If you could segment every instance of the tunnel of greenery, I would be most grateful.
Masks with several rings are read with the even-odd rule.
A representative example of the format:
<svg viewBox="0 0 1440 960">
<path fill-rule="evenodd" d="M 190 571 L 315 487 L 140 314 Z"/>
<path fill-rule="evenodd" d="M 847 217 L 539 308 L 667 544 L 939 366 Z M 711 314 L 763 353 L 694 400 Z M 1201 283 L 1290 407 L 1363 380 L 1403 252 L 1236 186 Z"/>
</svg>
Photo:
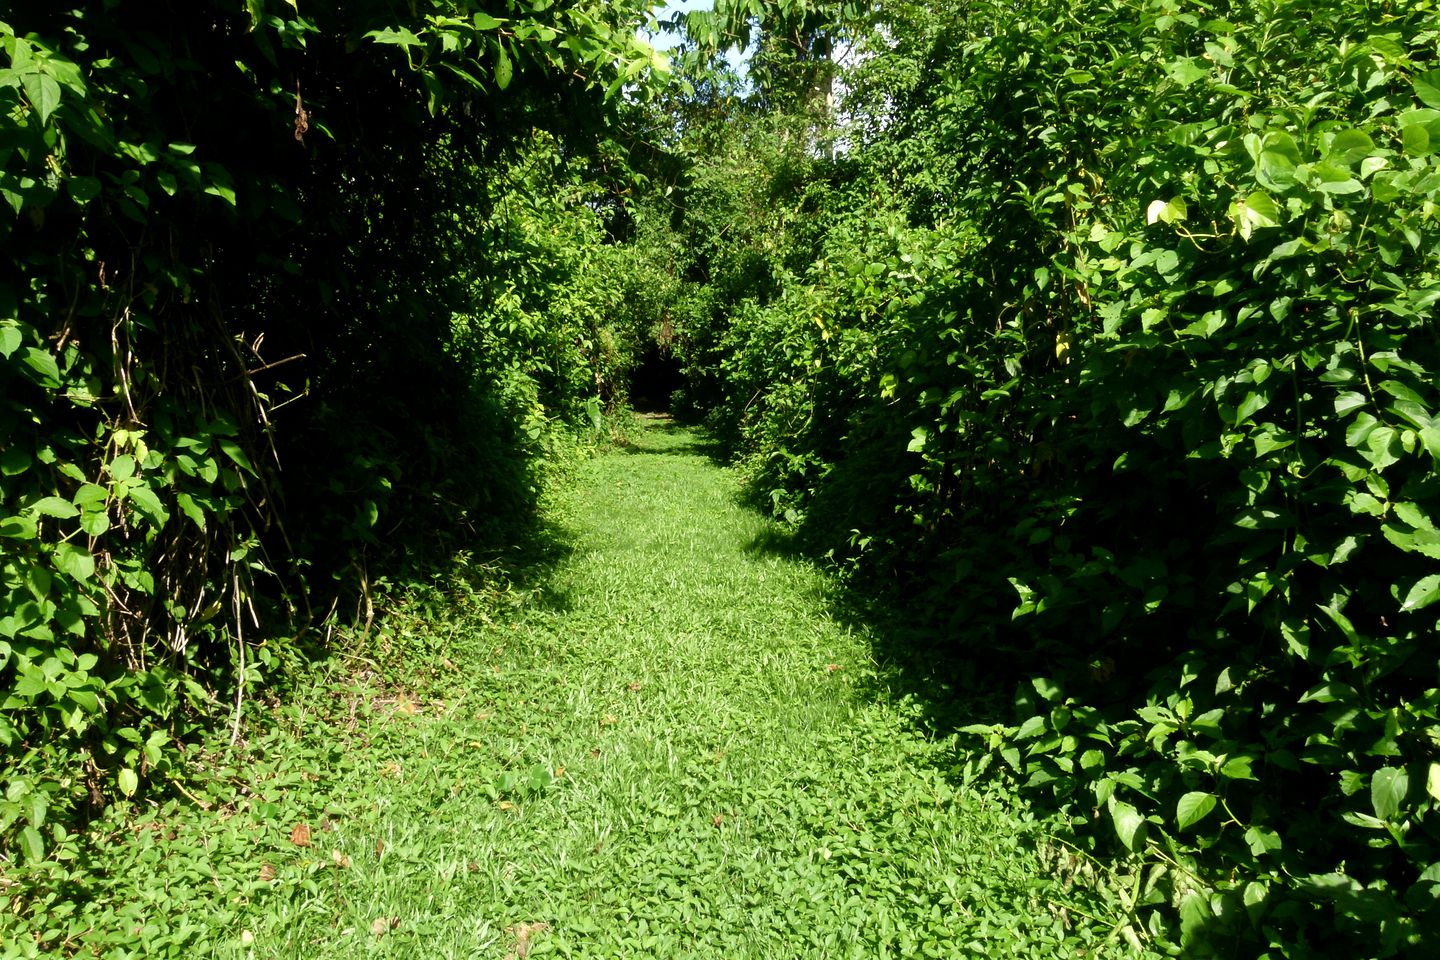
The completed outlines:
<svg viewBox="0 0 1440 960">
<path fill-rule="evenodd" d="M 1435 0 L 954 0 L 945 3 L 733 0 L 676 19 L 673 63 L 636 38 L 648 5 L 587 0 L 106 0 L 13 5 L 0 26 L 0 187 L 6 272 L 0 279 L 0 858 L 17 868 L 61 857 L 108 799 L 163 790 L 188 738 L 249 723 L 256 693 L 324 652 L 332 629 L 367 628 L 398 584 L 526 537 L 546 468 L 604 440 L 631 402 L 699 422 L 745 473 L 751 499 L 878 608 L 905 609 L 909 640 L 875 655 L 949 683 L 971 708 L 961 773 L 1006 782 L 1060 816 L 1085 854 L 1137 864 L 1128 906 L 1145 937 L 1196 956 L 1425 956 L 1440 945 L 1440 385 L 1440 7 Z M 747 50 L 743 77 L 721 54 Z"/>
</svg>

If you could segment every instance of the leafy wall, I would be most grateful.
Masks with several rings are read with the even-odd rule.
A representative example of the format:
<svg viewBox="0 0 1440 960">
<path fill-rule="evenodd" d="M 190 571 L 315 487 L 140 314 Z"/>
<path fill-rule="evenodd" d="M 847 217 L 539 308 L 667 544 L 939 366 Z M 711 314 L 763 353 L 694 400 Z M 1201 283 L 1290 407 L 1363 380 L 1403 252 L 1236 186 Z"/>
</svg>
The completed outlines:
<svg viewBox="0 0 1440 960">
<path fill-rule="evenodd" d="M 557 427 L 598 418 L 602 382 L 625 357 L 603 347 L 614 278 L 584 270 L 607 240 L 597 201 L 627 175 L 606 176 L 596 131 L 612 119 L 624 84 L 641 85 L 657 64 L 632 32 L 638 6 L 578 4 L 348 1 L 107 2 L 20 5 L 5 15 L 0 92 L 0 240 L 8 266 L 0 279 L 0 740 L 6 760 L 0 851 L 35 865 L 67 854 L 66 811 L 135 792 L 176 762 L 171 740 L 196 720 L 240 724 L 254 685 L 319 637 L 322 622 L 368 617 L 372 578 L 426 553 L 490 543 L 489 528 L 529 510 L 535 462 Z"/>
<path fill-rule="evenodd" d="M 870 25 L 868 53 L 846 78 L 852 150 L 832 158 L 810 148 L 811 169 L 798 184 L 770 171 L 768 209 L 794 211 L 771 263 L 804 262 L 773 291 L 717 285 L 755 246 L 715 251 L 696 277 L 719 304 L 689 337 L 721 347 L 694 357 L 753 476 L 754 491 L 816 548 L 896 590 L 986 685 L 1018 682 L 1014 717 L 968 728 L 993 764 L 1068 811 L 1091 847 L 1141 856 L 1126 935 L 1165 939 L 1192 952 L 1395 955 L 1434 943 L 1440 862 L 1436 630 L 1440 596 L 1440 432 L 1435 305 L 1440 298 L 1440 43 L 1434 3 L 1250 0 L 1218 8 L 1185 0 L 1036 1 L 888 7 Z"/>
</svg>

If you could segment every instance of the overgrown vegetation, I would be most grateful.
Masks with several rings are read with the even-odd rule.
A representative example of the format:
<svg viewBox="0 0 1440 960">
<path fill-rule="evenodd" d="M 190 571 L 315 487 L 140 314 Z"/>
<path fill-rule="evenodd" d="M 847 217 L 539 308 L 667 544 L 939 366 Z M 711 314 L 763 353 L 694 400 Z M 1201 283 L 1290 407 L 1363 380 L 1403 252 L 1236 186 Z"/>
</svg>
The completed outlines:
<svg viewBox="0 0 1440 960">
<path fill-rule="evenodd" d="M 1431 1 L 1247 0 L 1218 8 L 1184 0 L 886 5 L 868 20 L 827 20 L 835 50 L 851 45 L 836 115 L 765 74 L 750 105 L 687 134 L 699 158 L 676 223 L 686 255 L 678 332 L 701 406 L 749 465 L 754 492 L 818 551 L 899 592 L 973 676 L 1016 683 L 1015 715 L 969 728 L 985 758 L 1068 812 L 1093 851 L 1113 848 L 1143 861 L 1133 935 L 1182 945 L 1189 953 L 1390 956 L 1435 948 L 1440 871 L 1437 656 L 1437 351 L 1440 38 Z M 780 38 L 797 36 L 780 10 L 737 4 Z"/>
<path fill-rule="evenodd" d="M 290 675 L 341 625 L 375 636 L 376 596 L 523 537 L 543 469 L 622 407 L 636 371 L 679 369 L 674 410 L 697 417 L 744 467 L 753 499 L 860 586 L 898 599 L 916 631 L 884 652 L 913 671 L 1017 692 L 995 716 L 967 717 L 955 776 L 1009 781 L 1067 819 L 1084 857 L 1113 858 L 1127 878 L 1110 939 L 1195 956 L 1429 955 L 1440 942 L 1440 673 L 1433 645 L 1440 605 L 1440 340 L 1440 6 L 1429 0 L 948 0 L 939 4 L 732 0 L 676 21 L 688 40 L 675 82 L 634 34 L 644 6 L 545 0 L 171 3 L 104 2 L 15 9 L 0 27 L 0 191 L 13 215 L 0 223 L 9 272 L 0 281 L 0 735 L 6 758 L 0 856 L 27 879 L 11 910 L 85 854 L 76 827 L 114 798 L 139 798 L 181 772 L 180 738 L 224 726 L 238 742 L 263 678 Z M 751 44 L 743 78 L 718 57 L 732 43 Z M 535 663 L 568 663 L 564 645 L 530 651 Z"/>
<path fill-rule="evenodd" d="M 0 73 L 0 189 L 9 211 L 0 226 L 7 270 L 0 285 L 0 735 L 6 758 L 0 849 L 11 870 L 55 871 L 78 852 L 74 818 L 173 773 L 175 740 L 194 724 L 242 726 L 247 696 L 337 623 L 371 621 L 373 581 L 397 570 L 510 536 L 533 504 L 538 458 L 562 443 L 562 429 L 598 427 L 625 362 L 606 318 L 620 291 L 614 275 L 590 270 L 606 239 L 605 199 L 626 181 L 603 132 L 621 109 L 620 87 L 647 82 L 657 63 L 632 32 L 641 8 L 624 4 L 327 2 L 108 2 L 14 6 L 0 26 L 7 66 Z"/>
</svg>

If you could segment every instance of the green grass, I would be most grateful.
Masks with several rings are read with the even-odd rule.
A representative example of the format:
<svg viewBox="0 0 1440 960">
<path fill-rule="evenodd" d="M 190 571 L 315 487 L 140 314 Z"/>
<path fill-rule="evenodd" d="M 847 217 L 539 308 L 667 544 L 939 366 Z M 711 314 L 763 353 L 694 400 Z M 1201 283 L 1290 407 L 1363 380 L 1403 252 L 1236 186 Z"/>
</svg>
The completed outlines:
<svg viewBox="0 0 1440 960">
<path fill-rule="evenodd" d="M 93 828 L 95 860 L 68 865 L 23 918 L 7 910 L 0 928 L 6 957 L 44 952 L 128 956 L 501 958 L 545 955 L 596 958 L 1094 957 L 1120 951 L 1108 925 L 1088 922 L 1081 891 L 1050 872 L 1043 828 L 1004 793 L 954 783 L 955 742 L 920 734 L 916 702 L 879 694 L 866 636 L 826 615 L 832 585 L 815 569 L 767 548 L 777 531 L 737 503 L 734 475 L 709 463 L 688 432 L 661 424 L 646 431 L 636 446 L 584 463 L 553 510 L 569 551 L 527 602 L 495 620 L 472 607 L 404 608 L 382 623 L 372 667 L 352 658 L 251 722 L 252 734 L 241 757 L 210 756 L 219 769 L 196 800 L 214 802 L 209 813 L 188 802 L 121 806 Z"/>
</svg>

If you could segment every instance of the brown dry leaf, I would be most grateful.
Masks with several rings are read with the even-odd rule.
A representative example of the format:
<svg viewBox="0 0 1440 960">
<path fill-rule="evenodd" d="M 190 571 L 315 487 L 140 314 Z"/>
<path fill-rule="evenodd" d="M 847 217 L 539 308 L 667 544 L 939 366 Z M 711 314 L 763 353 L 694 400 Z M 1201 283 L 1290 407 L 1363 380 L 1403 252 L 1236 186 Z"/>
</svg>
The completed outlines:
<svg viewBox="0 0 1440 960">
<path fill-rule="evenodd" d="M 834 663 L 829 663 L 825 665 L 825 671 L 828 673 L 833 673 L 843 668 L 840 664 Z"/>
<path fill-rule="evenodd" d="M 723 826 L 724 820 L 723 814 L 715 814 L 712 820 L 712 824 L 715 828 L 719 828 Z"/>
<path fill-rule="evenodd" d="M 272 882 L 276 879 L 277 873 L 276 869 L 271 863 L 263 863 L 260 868 L 259 877 L 262 882 Z"/>
<path fill-rule="evenodd" d="M 507 960 L 523 960 L 528 956 L 532 946 L 532 942 L 537 936 L 546 932 L 550 929 L 549 924 L 542 922 L 536 923 L 520 923 L 508 928 L 506 932 L 515 937 L 515 945 L 507 956 Z"/>
<path fill-rule="evenodd" d="M 342 868 L 349 868 L 352 862 L 350 857 L 337 849 L 332 850 L 331 859 L 336 866 Z"/>
<path fill-rule="evenodd" d="M 565 777 L 566 769 L 564 765 L 560 765 L 555 769 L 554 776 L 555 779 L 560 779 Z"/>
<path fill-rule="evenodd" d="M 378 840 L 375 842 L 374 853 L 377 858 L 382 856 L 385 849 L 385 845 L 383 840 Z"/>
<path fill-rule="evenodd" d="M 299 847 L 306 847 L 310 845 L 311 841 L 311 829 L 309 825 L 305 823 L 298 823 L 293 828 L 290 834 L 290 839 L 292 844 Z"/>
</svg>

